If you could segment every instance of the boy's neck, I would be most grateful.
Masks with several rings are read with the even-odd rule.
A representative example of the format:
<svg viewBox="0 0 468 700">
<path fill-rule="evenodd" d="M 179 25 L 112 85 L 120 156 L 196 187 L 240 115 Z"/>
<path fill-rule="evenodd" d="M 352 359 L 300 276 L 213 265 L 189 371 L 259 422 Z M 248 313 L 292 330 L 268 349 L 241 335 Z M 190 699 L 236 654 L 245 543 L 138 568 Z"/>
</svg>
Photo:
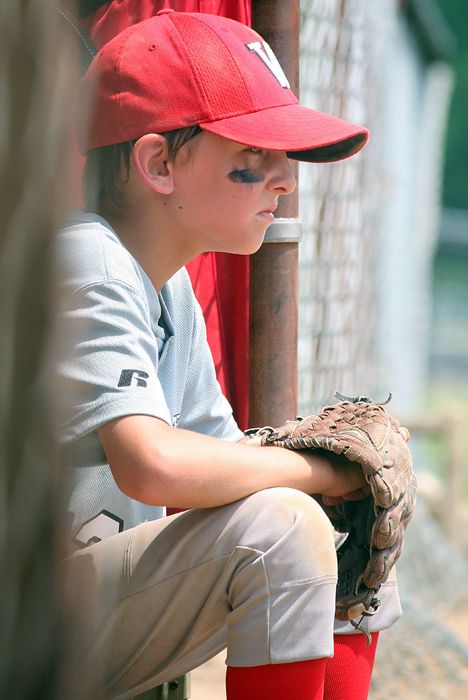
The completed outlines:
<svg viewBox="0 0 468 700">
<path fill-rule="evenodd" d="M 147 202 L 138 207 L 128 207 L 123 211 L 117 211 L 113 208 L 102 212 L 103 217 L 109 222 L 127 249 L 140 265 L 148 276 L 158 293 L 164 284 L 182 267 L 200 252 L 190 248 L 168 218 L 163 207 L 157 205 L 148 208 Z"/>
</svg>

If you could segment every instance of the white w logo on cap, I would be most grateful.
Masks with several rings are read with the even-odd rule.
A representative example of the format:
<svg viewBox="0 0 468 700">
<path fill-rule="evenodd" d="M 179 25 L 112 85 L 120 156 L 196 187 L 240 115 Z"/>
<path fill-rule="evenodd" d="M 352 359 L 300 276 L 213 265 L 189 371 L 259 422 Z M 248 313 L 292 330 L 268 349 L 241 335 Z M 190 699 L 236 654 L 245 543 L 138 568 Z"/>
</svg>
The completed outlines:
<svg viewBox="0 0 468 700">
<path fill-rule="evenodd" d="M 276 78 L 282 87 L 286 88 L 290 88 L 289 82 L 278 60 L 268 43 L 264 41 L 258 41 L 256 42 L 252 42 L 246 45 L 249 50 L 255 52 Z"/>
</svg>

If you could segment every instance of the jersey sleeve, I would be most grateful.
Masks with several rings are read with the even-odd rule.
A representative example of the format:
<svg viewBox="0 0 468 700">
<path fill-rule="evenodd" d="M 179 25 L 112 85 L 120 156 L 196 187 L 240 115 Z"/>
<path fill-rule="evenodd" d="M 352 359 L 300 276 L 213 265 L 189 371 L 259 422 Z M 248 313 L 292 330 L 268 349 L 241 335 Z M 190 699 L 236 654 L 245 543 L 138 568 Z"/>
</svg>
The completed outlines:
<svg viewBox="0 0 468 700">
<path fill-rule="evenodd" d="M 95 430 L 106 422 L 121 416 L 133 414 L 151 415 L 162 419 L 170 424 L 171 418 L 157 374 L 158 352 L 146 303 L 139 291 L 120 282 L 109 281 L 84 287 L 69 295 L 60 315 L 60 326 L 65 339 L 66 351 L 57 366 L 62 407 L 59 429 L 62 440 L 67 442 Z"/>
</svg>

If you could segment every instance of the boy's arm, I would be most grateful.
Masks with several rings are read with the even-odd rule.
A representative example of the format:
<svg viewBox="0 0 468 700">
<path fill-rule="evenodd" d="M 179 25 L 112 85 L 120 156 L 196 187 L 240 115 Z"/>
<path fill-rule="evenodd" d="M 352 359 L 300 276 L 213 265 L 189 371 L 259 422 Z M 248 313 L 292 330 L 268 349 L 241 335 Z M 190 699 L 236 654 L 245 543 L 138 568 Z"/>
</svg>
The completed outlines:
<svg viewBox="0 0 468 700">
<path fill-rule="evenodd" d="M 145 504 L 185 508 L 215 507 L 237 500 L 262 489 L 278 486 L 291 487 L 307 493 L 338 497 L 360 489 L 365 485 L 361 469 L 346 461 L 341 464 L 333 463 L 326 458 L 310 452 L 298 452 L 274 447 L 260 448 L 246 444 L 234 443 L 188 431 L 171 428 L 163 421 L 150 416 L 132 415 L 110 421 L 99 429 L 100 438 L 117 485 L 128 496 Z"/>
</svg>

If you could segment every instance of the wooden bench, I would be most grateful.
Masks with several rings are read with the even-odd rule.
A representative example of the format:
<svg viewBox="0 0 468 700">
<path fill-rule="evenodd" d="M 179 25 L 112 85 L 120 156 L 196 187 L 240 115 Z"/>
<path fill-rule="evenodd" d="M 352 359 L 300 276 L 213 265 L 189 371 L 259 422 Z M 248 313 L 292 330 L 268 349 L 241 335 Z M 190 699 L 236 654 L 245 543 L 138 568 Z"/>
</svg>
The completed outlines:
<svg viewBox="0 0 468 700">
<path fill-rule="evenodd" d="M 188 674 L 174 679 L 141 694 L 135 697 L 134 700 L 189 700 L 190 696 L 190 678 Z"/>
</svg>

